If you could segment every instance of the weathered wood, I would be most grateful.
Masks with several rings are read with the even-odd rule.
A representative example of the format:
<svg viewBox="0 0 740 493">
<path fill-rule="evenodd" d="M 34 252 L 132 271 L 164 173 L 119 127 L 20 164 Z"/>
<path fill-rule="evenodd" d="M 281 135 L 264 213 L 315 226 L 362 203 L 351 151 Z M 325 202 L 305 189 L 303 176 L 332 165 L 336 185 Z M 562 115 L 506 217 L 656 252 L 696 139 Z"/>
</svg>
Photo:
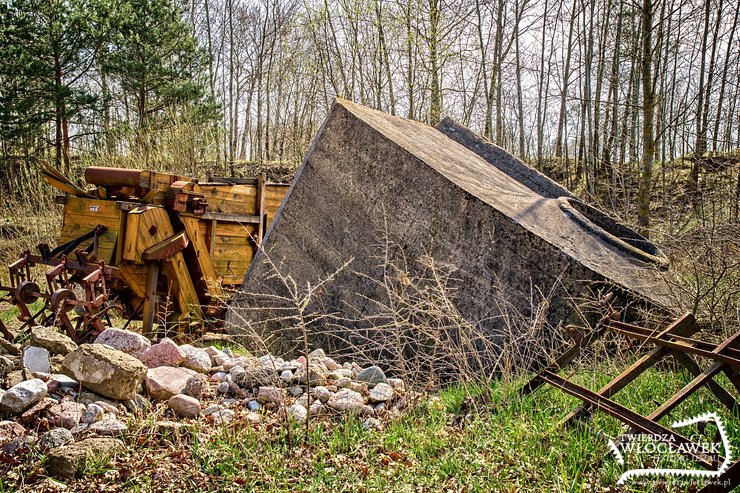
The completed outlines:
<svg viewBox="0 0 740 493">
<path fill-rule="evenodd" d="M 266 189 L 265 191 L 266 174 L 261 173 L 258 178 L 257 190 L 256 205 L 258 220 L 258 225 L 256 238 L 256 242 L 254 246 L 256 254 L 256 251 L 262 243 L 262 241 L 265 225 L 266 218 L 265 209 L 265 201 Z"/>
<path fill-rule="evenodd" d="M 229 214 L 212 212 L 205 212 L 201 217 L 205 220 L 215 220 L 225 222 L 232 222 L 242 224 L 260 224 L 260 220 L 259 216 L 255 215 Z"/>
<path fill-rule="evenodd" d="M 148 248 L 142 253 L 142 257 L 145 261 L 164 260 L 184 250 L 189 244 L 188 236 L 184 230 Z"/>
<path fill-rule="evenodd" d="M 181 220 L 194 247 L 196 258 L 206 282 L 208 293 L 212 298 L 222 298 L 223 292 L 219 284 L 220 280 L 218 275 L 214 267 L 211 255 L 207 247 L 205 239 L 200 228 L 200 221 L 194 217 L 181 217 Z"/>
<path fill-rule="evenodd" d="M 142 320 L 143 324 L 143 332 L 146 334 L 151 334 L 153 329 L 157 304 L 157 286 L 160 269 L 160 264 L 157 262 L 152 262 L 147 267 L 146 289 L 143 310 L 143 316 Z"/>
</svg>

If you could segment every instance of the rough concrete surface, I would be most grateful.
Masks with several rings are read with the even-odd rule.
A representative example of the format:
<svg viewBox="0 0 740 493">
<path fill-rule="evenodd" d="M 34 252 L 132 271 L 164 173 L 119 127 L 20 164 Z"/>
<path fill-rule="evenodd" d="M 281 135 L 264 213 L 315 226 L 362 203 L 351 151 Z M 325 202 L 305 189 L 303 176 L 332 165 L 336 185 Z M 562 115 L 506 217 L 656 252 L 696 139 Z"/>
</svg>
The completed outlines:
<svg viewBox="0 0 740 493">
<path fill-rule="evenodd" d="M 384 237 L 398 246 L 392 253 L 399 260 L 401 251 L 413 275 L 417 259 L 426 254 L 454 270 L 457 309 L 470 321 L 479 322 L 487 332 L 500 330 L 492 302 L 503 284 L 514 305 L 526 315 L 530 307 L 530 293 L 552 294 L 546 318 L 554 325 L 572 316 L 571 298 L 583 295 L 591 281 L 606 281 L 651 307 L 670 311 L 678 308 L 665 273 L 658 268 L 664 257 L 649 243 L 643 252 L 619 239 L 641 238 L 621 225 L 609 235 L 578 212 L 592 213 L 607 227 L 615 226 L 601 213 L 557 197 L 572 199 L 572 194 L 503 151 L 446 119 L 440 126 L 443 132 L 420 123 L 392 116 L 343 100 L 337 100 L 310 148 L 286 198 L 266 236 L 265 251 L 257 255 L 227 313 L 226 326 L 232 333 L 243 333 L 246 324 L 271 331 L 280 323 L 259 324 L 276 316 L 261 307 L 258 294 L 285 294 L 285 288 L 266 259 L 266 255 L 299 285 L 323 279 L 351 258 L 351 266 L 321 289 L 321 309 L 351 318 L 373 314 L 374 304 L 367 300 L 384 299 L 382 289 L 366 277 L 381 279 Z"/>
</svg>

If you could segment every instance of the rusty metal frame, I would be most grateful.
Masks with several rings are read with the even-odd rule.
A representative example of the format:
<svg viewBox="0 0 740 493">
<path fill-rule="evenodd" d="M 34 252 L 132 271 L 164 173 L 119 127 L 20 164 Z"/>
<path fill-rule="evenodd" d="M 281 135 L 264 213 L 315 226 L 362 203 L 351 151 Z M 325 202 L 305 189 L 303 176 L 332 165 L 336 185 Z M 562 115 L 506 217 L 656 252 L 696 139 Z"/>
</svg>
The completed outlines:
<svg viewBox="0 0 740 493">
<path fill-rule="evenodd" d="M 657 421 L 669 413 L 701 387 L 705 387 L 733 412 L 740 410 L 740 403 L 712 378 L 723 371 L 740 393 L 740 351 L 737 347 L 740 343 L 740 330 L 719 345 L 691 338 L 699 329 L 693 315 L 687 312 L 659 332 L 605 317 L 587 338 L 573 327 L 566 329 L 575 342 L 553 365 L 542 370 L 519 391 L 523 394 L 529 394 L 546 383 L 581 400 L 584 404 L 567 415 L 561 424 L 565 426 L 575 424 L 595 410 L 599 410 L 621 421 L 634 430 L 663 437 L 670 437 L 666 443 L 672 448 L 688 441 L 685 437 L 661 425 Z M 606 331 L 610 331 L 632 339 L 651 343 L 655 346 L 597 392 L 576 384 L 557 374 L 559 370 Z M 694 375 L 694 379 L 678 391 L 647 416 L 643 416 L 612 400 L 612 396 L 625 387 L 648 369 L 670 356 Z M 729 492 L 740 484 L 740 459 L 713 482 L 702 488 L 701 493 Z M 706 467 L 713 467 L 717 458 L 698 454 L 686 453 L 692 460 Z M 702 369 L 692 356 L 700 356 L 711 360 L 711 365 Z"/>
</svg>

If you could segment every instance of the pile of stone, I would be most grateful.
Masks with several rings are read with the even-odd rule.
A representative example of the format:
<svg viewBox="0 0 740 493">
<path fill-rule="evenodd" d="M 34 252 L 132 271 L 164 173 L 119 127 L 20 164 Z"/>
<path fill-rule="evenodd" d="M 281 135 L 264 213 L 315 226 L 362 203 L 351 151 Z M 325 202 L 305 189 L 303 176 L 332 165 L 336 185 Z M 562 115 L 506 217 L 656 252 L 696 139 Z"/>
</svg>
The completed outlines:
<svg viewBox="0 0 740 493">
<path fill-rule="evenodd" d="M 189 345 L 179 345 L 166 337 L 154 345 L 146 338 L 132 331 L 110 328 L 101 333 L 92 344 L 77 345 L 71 339 L 52 328 L 37 327 L 32 330 L 29 343 L 23 348 L 0 339 L 0 410 L 0 454 L 18 454 L 33 448 L 47 453 L 47 468 L 50 475 L 73 477 L 82 463 L 81 459 L 102 450 L 112 453 L 124 447 L 120 438 L 126 435 L 136 416 L 158 402 L 166 406 L 171 414 L 182 419 L 223 425 L 232 421 L 238 412 L 250 422 L 259 422 L 266 416 L 303 423 L 310 416 L 329 416 L 353 412 L 363 417 L 366 429 L 381 427 L 379 417 L 396 415 L 406 404 L 406 389 L 402 379 L 388 378 L 378 366 L 361 367 L 355 363 L 340 364 L 319 349 L 293 360 L 286 360 L 267 354 L 262 356 L 240 355 L 213 347 L 200 348 Z"/>
</svg>

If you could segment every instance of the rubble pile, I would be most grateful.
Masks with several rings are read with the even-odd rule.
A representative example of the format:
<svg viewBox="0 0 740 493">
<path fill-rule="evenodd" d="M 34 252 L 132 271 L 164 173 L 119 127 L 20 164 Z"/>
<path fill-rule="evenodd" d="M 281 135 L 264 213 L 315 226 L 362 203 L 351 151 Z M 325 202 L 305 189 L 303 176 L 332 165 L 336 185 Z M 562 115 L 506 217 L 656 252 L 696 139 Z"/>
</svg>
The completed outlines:
<svg viewBox="0 0 740 493">
<path fill-rule="evenodd" d="M 46 453 L 46 468 L 50 475 L 66 478 L 77 475 L 83 458 L 100 453 L 113 453 L 124 448 L 123 442 L 137 416 L 152 415 L 151 410 L 160 406 L 164 418 L 201 422 L 209 426 L 229 424 L 239 412 L 250 422 L 257 423 L 269 414 L 297 423 L 304 422 L 311 416 L 334 416 L 349 412 L 362 416 L 364 428 L 381 427 L 379 418 L 397 416 L 409 400 L 403 379 L 388 378 L 379 366 L 361 367 L 353 362 L 338 363 L 319 349 L 293 360 L 287 360 L 268 354 L 260 356 L 236 355 L 229 349 L 178 344 L 166 337 L 155 344 L 136 332 L 113 328 L 105 329 L 92 344 L 77 345 L 68 337 L 52 329 L 37 326 L 32 331 L 30 341 L 23 347 L 0 340 L 0 436 L 0 455 L 17 455 L 34 449 Z M 180 423 L 161 421 L 172 428 Z"/>
</svg>

